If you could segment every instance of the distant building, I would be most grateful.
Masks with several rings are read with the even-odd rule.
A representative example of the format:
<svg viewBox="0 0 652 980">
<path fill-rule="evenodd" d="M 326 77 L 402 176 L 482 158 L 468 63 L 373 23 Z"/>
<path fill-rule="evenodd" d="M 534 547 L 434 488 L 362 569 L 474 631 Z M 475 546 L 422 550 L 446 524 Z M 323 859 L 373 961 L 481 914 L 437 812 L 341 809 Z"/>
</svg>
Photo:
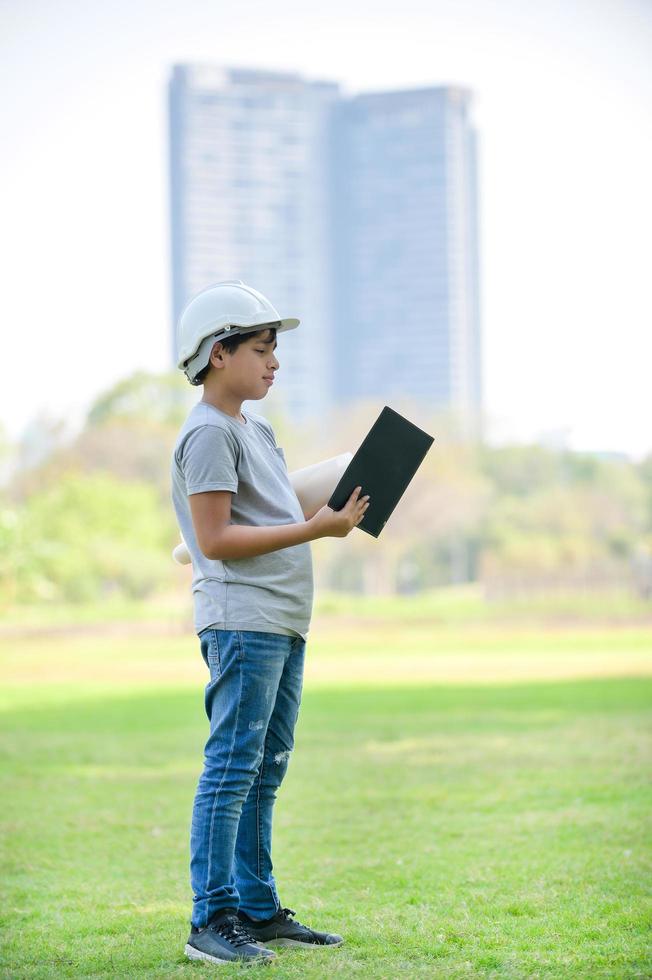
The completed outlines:
<svg viewBox="0 0 652 980">
<path fill-rule="evenodd" d="M 476 177 L 476 136 L 469 119 L 470 93 L 456 86 L 367 94 L 339 103 L 336 128 L 337 152 L 335 237 L 338 243 L 336 274 L 338 302 L 337 319 L 339 349 L 348 351 L 335 381 L 337 398 L 380 396 L 388 400 L 403 393 L 436 408 L 451 408 L 472 423 L 481 409 L 481 350 L 478 283 L 479 276 Z"/>
<path fill-rule="evenodd" d="M 479 283 L 476 133 L 470 120 L 471 92 L 453 85 L 342 98 L 337 82 L 309 82 L 294 74 L 203 66 L 174 66 L 170 87 L 170 153 L 173 287 L 173 322 L 190 295 L 218 279 L 240 278 L 266 293 L 284 315 L 297 315 L 303 320 L 297 331 L 279 339 L 280 387 L 272 393 L 296 419 L 319 415 L 330 407 L 363 397 L 386 400 L 407 394 L 425 405 L 457 412 L 474 432 L 481 417 L 482 400 Z"/>
</svg>

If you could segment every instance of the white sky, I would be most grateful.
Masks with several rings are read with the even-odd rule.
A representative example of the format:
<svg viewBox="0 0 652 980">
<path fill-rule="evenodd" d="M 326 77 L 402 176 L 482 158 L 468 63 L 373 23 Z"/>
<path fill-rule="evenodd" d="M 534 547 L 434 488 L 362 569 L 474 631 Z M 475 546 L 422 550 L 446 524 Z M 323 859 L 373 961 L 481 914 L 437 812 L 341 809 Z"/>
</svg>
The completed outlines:
<svg viewBox="0 0 652 980">
<path fill-rule="evenodd" d="M 308 77 L 338 80 L 348 92 L 458 83 L 476 91 L 474 118 L 480 132 L 480 220 L 485 393 L 492 440 L 526 439 L 563 432 L 574 449 L 624 450 L 637 458 L 652 450 L 652 3 L 641 0 L 409 0 L 331 0 L 327 6 L 302 0 L 215 2 L 97 2 L 0 0 L 0 126 L 4 147 L 0 160 L 0 235 L 3 369 L 0 387 L 0 423 L 14 439 L 39 412 L 66 419 L 72 431 L 95 395 L 135 369 L 166 370 L 169 365 L 169 261 L 166 87 L 171 63 L 200 60 L 232 66 L 297 71 Z"/>
</svg>

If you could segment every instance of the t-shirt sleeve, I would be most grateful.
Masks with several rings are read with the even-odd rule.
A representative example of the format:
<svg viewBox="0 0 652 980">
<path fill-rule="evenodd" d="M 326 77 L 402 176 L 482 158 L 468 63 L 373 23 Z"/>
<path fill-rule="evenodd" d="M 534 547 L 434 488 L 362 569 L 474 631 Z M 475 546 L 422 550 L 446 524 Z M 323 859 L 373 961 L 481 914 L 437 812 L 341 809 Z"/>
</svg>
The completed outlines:
<svg viewBox="0 0 652 980">
<path fill-rule="evenodd" d="M 238 450 L 234 436 L 221 427 L 213 425 L 203 425 L 192 431 L 186 439 L 182 449 L 181 466 L 185 478 L 187 495 L 214 490 L 229 490 L 236 493 L 238 488 L 237 463 Z"/>
</svg>

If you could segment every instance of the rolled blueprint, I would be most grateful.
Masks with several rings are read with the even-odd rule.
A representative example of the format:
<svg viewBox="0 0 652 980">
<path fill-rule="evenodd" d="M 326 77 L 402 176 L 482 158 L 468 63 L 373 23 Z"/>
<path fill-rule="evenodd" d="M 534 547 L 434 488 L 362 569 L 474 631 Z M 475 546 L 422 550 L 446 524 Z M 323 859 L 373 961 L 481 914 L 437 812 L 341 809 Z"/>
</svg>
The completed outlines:
<svg viewBox="0 0 652 980">
<path fill-rule="evenodd" d="M 325 506 L 343 474 L 353 457 L 352 452 L 346 452 L 292 472 L 289 476 L 290 482 L 305 513 L 316 513 L 321 507 Z M 172 554 L 173 558 L 178 564 L 185 565 L 191 563 L 191 557 L 183 537 L 181 541 L 174 549 Z"/>
</svg>

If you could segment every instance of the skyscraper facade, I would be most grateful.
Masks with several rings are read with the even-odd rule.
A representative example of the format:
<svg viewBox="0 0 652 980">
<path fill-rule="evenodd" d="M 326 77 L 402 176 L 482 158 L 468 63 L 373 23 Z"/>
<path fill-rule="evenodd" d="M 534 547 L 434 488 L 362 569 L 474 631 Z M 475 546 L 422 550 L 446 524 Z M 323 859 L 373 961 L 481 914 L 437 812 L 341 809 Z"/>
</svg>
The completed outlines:
<svg viewBox="0 0 652 980">
<path fill-rule="evenodd" d="M 465 88 L 446 86 L 343 97 L 336 82 L 307 82 L 297 75 L 211 67 L 175 66 L 170 87 L 173 295 L 174 321 L 190 294 L 219 279 L 241 278 L 267 293 L 283 315 L 298 315 L 303 323 L 287 343 L 278 338 L 284 405 L 297 419 L 321 414 L 331 405 L 368 397 L 388 401 L 406 395 L 436 409 L 452 410 L 476 433 L 480 425 L 482 401 L 478 239 L 476 134 L 471 119 L 472 94 Z"/>
<path fill-rule="evenodd" d="M 337 140 L 335 210 L 335 234 L 338 242 L 336 274 L 340 287 L 336 320 L 349 353 L 336 379 L 338 398 L 408 395 L 437 409 L 451 409 L 473 426 L 481 406 L 481 377 L 475 133 L 469 119 L 470 93 L 454 86 L 362 95 L 340 103 L 334 128 Z"/>
</svg>

